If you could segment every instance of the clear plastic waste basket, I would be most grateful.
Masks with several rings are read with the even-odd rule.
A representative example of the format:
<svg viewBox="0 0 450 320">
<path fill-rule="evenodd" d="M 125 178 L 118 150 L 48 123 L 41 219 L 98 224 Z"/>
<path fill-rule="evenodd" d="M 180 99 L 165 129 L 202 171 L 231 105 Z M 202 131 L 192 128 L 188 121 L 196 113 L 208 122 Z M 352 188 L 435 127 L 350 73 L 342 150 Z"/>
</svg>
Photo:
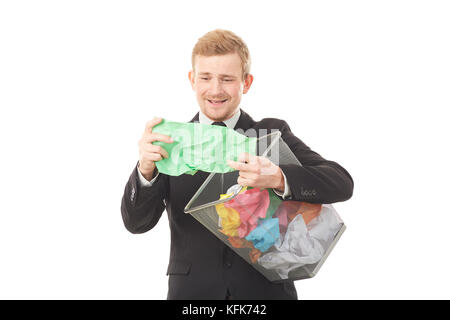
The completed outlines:
<svg viewBox="0 0 450 320">
<path fill-rule="evenodd" d="M 239 255 L 271 281 L 276 282 L 288 280 L 298 280 L 314 277 L 318 272 L 346 228 L 344 223 L 332 205 L 326 204 L 322 205 L 290 200 L 283 200 L 270 189 L 248 188 L 237 185 L 238 171 L 223 174 L 211 173 L 192 198 L 184 209 L 185 213 L 190 214 Z M 301 166 L 301 164 L 281 137 L 281 133 L 277 131 L 257 139 L 255 154 L 269 159 L 277 165 L 289 164 Z"/>
</svg>

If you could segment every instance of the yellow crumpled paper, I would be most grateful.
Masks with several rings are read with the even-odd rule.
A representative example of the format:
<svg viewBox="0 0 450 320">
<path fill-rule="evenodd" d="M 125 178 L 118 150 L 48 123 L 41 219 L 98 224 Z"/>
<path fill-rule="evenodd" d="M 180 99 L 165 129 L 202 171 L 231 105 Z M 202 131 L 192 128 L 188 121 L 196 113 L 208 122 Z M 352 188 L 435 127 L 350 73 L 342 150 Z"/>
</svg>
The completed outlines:
<svg viewBox="0 0 450 320">
<path fill-rule="evenodd" d="M 224 234 L 232 237 L 238 236 L 238 229 L 241 223 L 239 213 L 234 209 L 225 207 L 224 202 L 219 204 L 215 205 L 216 210 L 220 218 L 220 224 L 222 229 L 218 230 Z M 232 196 L 232 193 L 228 194 L 221 194 L 220 199 L 228 198 Z M 244 192 L 248 187 L 243 187 L 239 193 Z"/>
</svg>

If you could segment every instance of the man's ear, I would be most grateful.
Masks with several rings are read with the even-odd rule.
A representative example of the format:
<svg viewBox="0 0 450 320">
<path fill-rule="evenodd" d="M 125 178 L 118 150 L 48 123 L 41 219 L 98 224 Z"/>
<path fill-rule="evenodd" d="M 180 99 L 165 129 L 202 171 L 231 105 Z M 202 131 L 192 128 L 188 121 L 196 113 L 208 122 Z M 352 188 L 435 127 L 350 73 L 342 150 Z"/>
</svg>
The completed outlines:
<svg viewBox="0 0 450 320">
<path fill-rule="evenodd" d="M 195 75 L 193 71 L 194 70 L 190 70 L 188 73 L 188 77 L 191 84 L 192 89 L 195 90 L 194 88 L 195 80 Z"/>
<path fill-rule="evenodd" d="M 243 94 L 246 94 L 249 90 L 252 84 L 254 78 L 253 75 L 250 74 L 249 73 L 244 81 Z"/>
</svg>

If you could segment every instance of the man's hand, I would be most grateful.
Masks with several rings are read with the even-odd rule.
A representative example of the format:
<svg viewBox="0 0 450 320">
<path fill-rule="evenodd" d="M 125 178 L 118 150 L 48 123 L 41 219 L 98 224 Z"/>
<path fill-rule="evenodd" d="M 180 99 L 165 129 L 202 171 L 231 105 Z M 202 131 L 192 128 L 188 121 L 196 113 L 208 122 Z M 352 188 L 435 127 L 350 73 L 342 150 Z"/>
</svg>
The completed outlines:
<svg viewBox="0 0 450 320">
<path fill-rule="evenodd" d="M 139 169 L 144 178 L 151 181 L 155 167 L 155 162 L 161 160 L 164 156 L 164 158 L 168 158 L 168 154 L 166 150 L 160 146 L 155 145 L 151 144 L 155 141 L 159 141 L 167 143 L 172 143 L 173 139 L 169 136 L 157 133 L 153 133 L 152 130 L 153 127 L 161 122 L 163 118 L 155 118 L 147 122 L 144 132 L 141 138 L 138 143 L 139 151 Z"/>
<path fill-rule="evenodd" d="M 243 153 L 239 157 L 238 162 L 228 160 L 227 162 L 229 166 L 239 171 L 239 176 L 237 183 L 243 186 L 248 186 L 260 188 L 273 188 L 280 192 L 284 192 L 284 178 L 281 169 L 267 158 L 251 155 L 247 153 Z"/>
</svg>

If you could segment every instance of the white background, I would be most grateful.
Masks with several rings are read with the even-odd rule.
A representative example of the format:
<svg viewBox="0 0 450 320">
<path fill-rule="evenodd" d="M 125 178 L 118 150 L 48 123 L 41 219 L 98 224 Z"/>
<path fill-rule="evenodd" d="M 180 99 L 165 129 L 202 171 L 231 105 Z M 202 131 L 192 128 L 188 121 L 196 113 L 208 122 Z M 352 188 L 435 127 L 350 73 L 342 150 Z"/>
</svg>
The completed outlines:
<svg viewBox="0 0 450 320">
<path fill-rule="evenodd" d="M 199 109 L 187 78 L 192 48 L 199 37 L 216 28 L 230 29 L 243 38 L 251 52 L 254 83 L 241 105 L 256 121 L 268 116 L 287 120 L 296 135 L 325 158 L 336 161 L 350 172 L 355 182 L 353 199 L 336 205 L 348 228 L 318 275 L 312 279 L 296 282 L 300 299 L 449 299 L 450 275 L 449 243 L 450 213 L 447 203 L 449 191 L 448 109 L 450 105 L 450 7 L 447 1 L 230 1 L 0 1 L 0 137 L 1 141 L 0 190 L 0 299 L 165 299 L 167 291 L 167 269 L 170 240 L 166 213 L 152 231 L 141 235 L 129 234 L 121 223 L 120 204 L 125 184 L 138 158 L 137 144 L 147 120 L 158 115 L 174 121 L 189 121 Z"/>
</svg>

